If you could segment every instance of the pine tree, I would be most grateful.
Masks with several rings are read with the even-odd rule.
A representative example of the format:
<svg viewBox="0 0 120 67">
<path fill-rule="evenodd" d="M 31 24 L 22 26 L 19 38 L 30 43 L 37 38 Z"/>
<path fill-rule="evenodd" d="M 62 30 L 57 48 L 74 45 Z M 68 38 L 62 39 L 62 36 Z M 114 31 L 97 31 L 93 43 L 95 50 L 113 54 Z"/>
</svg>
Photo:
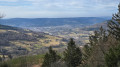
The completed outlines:
<svg viewBox="0 0 120 67">
<path fill-rule="evenodd" d="M 105 58 L 107 67 L 119 67 L 120 65 L 120 45 L 115 46 L 117 47 L 110 48 L 108 53 L 105 54 Z"/>
<path fill-rule="evenodd" d="M 95 31 L 93 35 L 89 36 L 89 43 L 84 46 L 83 51 L 83 60 L 84 64 L 82 64 L 82 66 L 89 67 L 101 67 L 105 65 L 104 62 L 105 62 L 104 57 L 104 55 L 107 49 L 107 45 L 106 44 L 108 40 L 108 35 L 107 35 L 105 30 L 101 27 L 100 30 L 96 31 Z"/>
<path fill-rule="evenodd" d="M 67 48 L 64 52 L 64 60 L 66 63 L 68 67 L 75 67 L 80 65 L 82 61 L 82 55 L 81 51 L 79 47 L 76 47 L 74 40 L 71 38 L 69 43 L 68 44 Z"/>
<path fill-rule="evenodd" d="M 113 35 L 114 35 L 115 38 L 119 40 L 120 40 L 120 3 L 118 6 L 119 10 L 118 8 L 118 13 L 114 14 L 113 13 L 112 21 L 111 19 L 108 23 L 109 30 L 108 31 Z"/>
<path fill-rule="evenodd" d="M 57 55 L 56 51 L 53 50 L 51 46 L 49 48 L 49 53 L 46 53 L 45 58 L 44 56 L 44 61 L 42 65 L 42 67 L 51 67 L 51 64 L 56 62 L 59 61 L 60 57 L 61 56 Z"/>
<path fill-rule="evenodd" d="M 48 53 L 47 52 L 44 58 L 44 61 L 42 65 L 42 67 L 49 67 L 51 62 L 50 61 L 50 57 Z"/>
<path fill-rule="evenodd" d="M 116 41 L 115 43 L 114 41 L 114 44 L 105 55 L 105 59 L 107 67 L 119 67 L 120 65 L 120 3 L 118 6 L 119 10 L 118 8 L 118 13 L 114 14 L 113 13 L 112 21 L 111 19 L 108 23 L 108 30 L 111 35 L 112 33 L 112 37 L 113 35 Z"/>
</svg>

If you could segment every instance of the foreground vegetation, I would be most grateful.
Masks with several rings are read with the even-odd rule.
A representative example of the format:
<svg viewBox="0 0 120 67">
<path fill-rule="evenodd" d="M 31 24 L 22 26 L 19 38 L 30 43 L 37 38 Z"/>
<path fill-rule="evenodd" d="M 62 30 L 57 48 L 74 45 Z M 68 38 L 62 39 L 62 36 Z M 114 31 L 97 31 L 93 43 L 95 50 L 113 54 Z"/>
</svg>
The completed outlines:
<svg viewBox="0 0 120 67">
<path fill-rule="evenodd" d="M 0 67 L 32 67 L 34 65 L 39 64 L 40 67 L 42 65 L 40 64 L 44 61 L 43 60 L 44 55 L 37 55 L 33 56 L 26 56 L 13 59 L 6 61 L 4 61 L 0 62 Z"/>
</svg>

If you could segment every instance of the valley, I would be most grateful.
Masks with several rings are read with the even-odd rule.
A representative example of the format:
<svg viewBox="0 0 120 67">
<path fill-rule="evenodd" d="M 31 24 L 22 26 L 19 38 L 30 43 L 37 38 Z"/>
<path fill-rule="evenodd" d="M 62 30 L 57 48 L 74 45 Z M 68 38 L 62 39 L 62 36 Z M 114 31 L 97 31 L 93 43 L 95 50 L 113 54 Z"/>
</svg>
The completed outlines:
<svg viewBox="0 0 120 67">
<path fill-rule="evenodd" d="M 84 44 L 89 42 L 88 39 L 89 39 L 89 35 L 94 33 L 93 32 L 93 31 L 98 29 L 102 26 L 106 24 L 102 23 L 107 20 L 109 20 L 110 17 L 78 17 L 74 18 L 21 18 L 5 19 L 1 19 L 0 22 L 2 24 L 11 26 L 18 27 L 25 29 L 29 29 L 36 32 L 43 32 L 53 36 L 55 36 L 67 39 L 67 40 L 71 38 L 74 38 L 77 44 L 81 45 L 85 45 Z"/>
<path fill-rule="evenodd" d="M 66 26 L 62 26 L 50 27 L 30 27 L 26 28 L 34 31 L 39 31 L 40 32 L 41 31 L 49 34 L 50 35 L 56 36 L 68 39 L 73 38 L 75 39 L 77 44 L 81 45 L 85 45 L 83 44 L 88 43 L 88 38 L 90 34 L 93 34 L 93 31 L 87 31 L 80 29 L 82 28 L 77 28 L 65 25 Z"/>
<path fill-rule="evenodd" d="M 60 52 L 63 51 L 66 46 L 66 45 L 70 38 L 74 38 L 75 41 L 78 46 L 82 46 L 89 42 L 89 35 L 92 35 L 94 31 L 94 30 L 98 30 L 101 26 L 106 27 L 106 23 L 103 19 L 99 18 L 92 18 L 92 20 L 90 16 L 90 18 L 80 18 L 84 20 L 80 20 L 77 19 L 79 18 L 73 18 L 72 20 L 76 21 L 74 22 L 72 21 L 68 23 L 68 22 L 66 21 L 71 20 L 71 18 L 63 19 L 58 19 L 61 20 L 61 24 L 60 21 L 56 22 L 55 18 L 53 19 L 49 19 L 48 21 L 43 19 L 41 19 L 47 22 L 43 22 L 33 19 L 35 20 L 31 19 L 1 19 L 1 20 L 0 24 L 4 24 L 2 25 L 0 25 L 0 44 L 2 49 L 0 53 L 6 55 L 6 56 L 11 55 L 13 57 L 15 57 L 25 55 L 29 55 L 44 54 L 47 50 L 48 47 L 51 46 L 56 50 Z M 104 22 L 99 22 L 98 22 L 95 20 L 100 20 Z M 89 20 L 88 24 L 87 22 L 85 20 Z M 83 23 L 83 21 L 84 21 L 87 23 Z M 59 25 L 54 25 L 57 24 L 58 24 L 59 22 Z M 35 21 L 37 22 L 32 22 Z M 49 20 L 49 24 L 48 22 Z M 65 22 L 67 23 L 64 23 Z M 18 25 L 19 24 L 21 25 Z M 22 25 L 23 24 L 25 25 Z"/>
</svg>

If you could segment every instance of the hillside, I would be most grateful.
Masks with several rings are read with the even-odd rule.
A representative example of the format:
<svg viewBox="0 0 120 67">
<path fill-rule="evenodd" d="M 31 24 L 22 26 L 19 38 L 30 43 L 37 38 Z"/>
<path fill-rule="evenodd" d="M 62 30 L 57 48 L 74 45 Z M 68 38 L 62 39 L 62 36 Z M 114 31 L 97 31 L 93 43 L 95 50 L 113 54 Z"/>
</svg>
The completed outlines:
<svg viewBox="0 0 120 67">
<path fill-rule="evenodd" d="M 89 26 L 82 28 L 82 30 L 91 31 L 99 30 L 99 29 L 101 26 L 105 29 L 107 29 L 107 21 L 101 23 L 99 23 Z"/>
<path fill-rule="evenodd" d="M 24 55 L 29 54 L 33 54 L 31 55 L 36 54 L 38 54 L 46 52 L 46 48 L 50 46 L 55 46 L 53 47 L 58 48 L 64 46 L 66 42 L 65 43 L 65 39 L 58 37 L 52 36 L 42 32 L 36 32 L 30 31 L 32 30 L 18 28 L 9 26 L 1 25 L 0 26 L 0 46 L 1 46 L 0 48 L 2 48 L 0 52 L 0 54 L 9 55 L 11 55 L 15 57 L 16 56 Z"/>
</svg>

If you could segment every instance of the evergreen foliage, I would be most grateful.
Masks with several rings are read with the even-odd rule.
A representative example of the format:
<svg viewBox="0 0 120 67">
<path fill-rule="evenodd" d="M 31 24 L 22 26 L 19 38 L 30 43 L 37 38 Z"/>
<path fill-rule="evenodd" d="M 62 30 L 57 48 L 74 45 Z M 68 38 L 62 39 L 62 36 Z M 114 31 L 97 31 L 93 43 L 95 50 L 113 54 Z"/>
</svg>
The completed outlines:
<svg viewBox="0 0 120 67">
<path fill-rule="evenodd" d="M 119 62 L 120 64 L 120 45 L 117 46 L 113 48 L 110 48 L 108 53 L 105 54 L 105 58 L 107 67 L 119 67 L 120 66 Z"/>
<path fill-rule="evenodd" d="M 95 31 L 93 35 L 89 36 L 89 43 L 84 46 L 83 51 L 83 60 L 84 64 L 83 62 L 82 66 L 87 67 L 102 67 L 106 64 L 103 63 L 105 62 L 104 57 L 105 52 L 108 50 L 108 45 L 105 44 L 108 42 L 108 37 L 109 37 L 107 33 L 106 34 L 106 30 L 104 30 L 101 26 L 100 30 L 96 31 Z"/>
<path fill-rule="evenodd" d="M 119 67 L 120 66 L 119 62 L 120 64 L 120 3 L 118 6 L 119 10 L 118 8 L 118 13 L 114 14 L 113 13 L 112 21 L 111 19 L 108 23 L 109 30 L 108 28 L 109 33 L 113 35 L 114 37 L 118 42 L 117 44 L 115 43 L 114 42 L 114 47 L 113 45 L 105 55 L 105 59 L 107 67 Z"/>
<path fill-rule="evenodd" d="M 51 46 L 49 48 L 49 53 L 46 53 L 45 58 L 44 56 L 44 61 L 42 65 L 42 67 L 51 67 L 51 64 L 56 62 L 59 61 L 60 57 L 61 56 L 57 55 L 56 51 L 53 50 Z"/>
<path fill-rule="evenodd" d="M 69 41 L 67 48 L 64 52 L 64 60 L 66 63 L 68 67 L 75 67 L 80 65 L 82 61 L 82 54 L 80 48 L 76 46 L 74 40 L 72 39 L 70 39 L 70 43 Z"/>
<path fill-rule="evenodd" d="M 112 20 L 109 21 L 108 24 L 109 29 L 107 30 L 112 34 L 112 36 L 113 34 L 116 39 L 120 39 L 120 3 L 118 6 L 119 10 L 118 8 L 118 13 L 114 14 L 113 15 Z"/>
</svg>

